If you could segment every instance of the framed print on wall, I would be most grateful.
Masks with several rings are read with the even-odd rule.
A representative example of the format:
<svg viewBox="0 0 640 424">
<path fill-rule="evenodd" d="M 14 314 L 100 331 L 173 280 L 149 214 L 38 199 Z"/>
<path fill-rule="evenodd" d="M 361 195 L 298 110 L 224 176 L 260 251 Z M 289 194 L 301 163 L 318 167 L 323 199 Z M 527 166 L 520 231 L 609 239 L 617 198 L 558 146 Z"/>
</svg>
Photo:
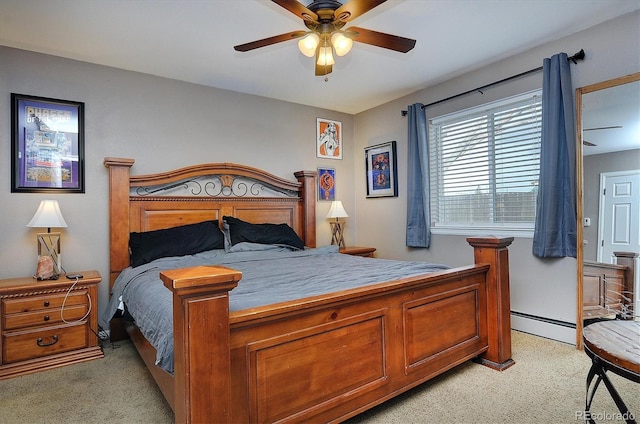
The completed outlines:
<svg viewBox="0 0 640 424">
<path fill-rule="evenodd" d="M 342 159 L 342 123 L 338 121 L 329 120 L 321 118 L 317 118 L 316 139 L 316 153 L 318 158 L 338 159 Z"/>
<path fill-rule="evenodd" d="M 55 192 L 84 193 L 84 103 L 40 97 L 30 96 L 12 93 L 11 98 L 12 129 L 11 166 L 12 192 Z"/>
<path fill-rule="evenodd" d="M 367 198 L 384 197 L 397 197 L 397 174 L 396 151 L 396 142 L 392 141 L 372 146 L 366 147 L 365 152 L 367 183 Z"/>
<path fill-rule="evenodd" d="M 335 169 L 329 168 L 318 168 L 318 201 L 335 201 Z"/>
</svg>

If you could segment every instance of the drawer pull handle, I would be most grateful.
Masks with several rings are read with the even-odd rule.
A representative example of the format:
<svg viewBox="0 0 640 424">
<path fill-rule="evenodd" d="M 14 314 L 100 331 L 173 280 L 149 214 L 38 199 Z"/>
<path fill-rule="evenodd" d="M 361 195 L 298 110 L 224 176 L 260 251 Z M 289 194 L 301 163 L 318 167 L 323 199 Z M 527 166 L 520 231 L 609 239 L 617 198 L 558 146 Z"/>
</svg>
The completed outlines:
<svg viewBox="0 0 640 424">
<path fill-rule="evenodd" d="M 53 335 L 52 337 L 53 341 L 49 343 L 44 343 L 42 338 L 38 338 L 37 341 L 37 345 L 41 347 L 45 347 L 50 346 L 56 344 L 58 340 L 58 336 L 57 335 Z"/>
<path fill-rule="evenodd" d="M 45 315 L 44 317 L 44 321 L 49 321 L 50 319 L 49 315 Z"/>
<path fill-rule="evenodd" d="M 44 304 L 45 308 L 46 307 L 50 306 L 50 302 L 49 301 L 45 301 Z"/>
</svg>

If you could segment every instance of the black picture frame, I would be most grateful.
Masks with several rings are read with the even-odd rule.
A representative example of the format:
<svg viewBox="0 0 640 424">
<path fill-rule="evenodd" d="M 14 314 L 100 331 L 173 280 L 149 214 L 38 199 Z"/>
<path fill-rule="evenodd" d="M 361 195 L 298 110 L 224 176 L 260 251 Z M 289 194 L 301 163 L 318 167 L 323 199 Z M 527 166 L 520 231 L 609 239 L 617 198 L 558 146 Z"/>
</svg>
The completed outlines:
<svg viewBox="0 0 640 424">
<path fill-rule="evenodd" d="M 84 126 L 84 102 L 63 100 L 11 93 L 12 136 L 11 157 L 11 193 L 81 193 L 85 193 Z"/>
<path fill-rule="evenodd" d="M 398 197 L 396 146 L 396 141 L 391 141 L 365 148 L 366 175 L 367 181 L 367 198 L 390 197 Z"/>
</svg>

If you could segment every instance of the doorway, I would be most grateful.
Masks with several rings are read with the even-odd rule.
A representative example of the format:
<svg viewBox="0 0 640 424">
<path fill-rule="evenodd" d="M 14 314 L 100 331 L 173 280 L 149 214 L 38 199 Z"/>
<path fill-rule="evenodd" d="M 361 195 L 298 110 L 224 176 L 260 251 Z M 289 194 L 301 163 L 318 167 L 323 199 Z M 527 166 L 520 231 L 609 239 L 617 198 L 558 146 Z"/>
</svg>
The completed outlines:
<svg viewBox="0 0 640 424">
<path fill-rule="evenodd" d="M 605 263 L 615 263 L 616 260 L 613 251 L 640 252 L 640 170 L 625 171 L 611 172 L 601 174 L 600 185 L 600 209 L 598 226 L 599 230 L 599 238 L 597 252 L 597 261 Z"/>
</svg>

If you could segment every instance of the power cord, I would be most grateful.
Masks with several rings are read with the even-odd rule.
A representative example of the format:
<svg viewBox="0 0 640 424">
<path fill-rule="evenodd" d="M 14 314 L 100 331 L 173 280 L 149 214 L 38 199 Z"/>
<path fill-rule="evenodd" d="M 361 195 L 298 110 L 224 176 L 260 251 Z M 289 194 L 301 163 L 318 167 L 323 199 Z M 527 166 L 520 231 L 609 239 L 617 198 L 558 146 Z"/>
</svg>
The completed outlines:
<svg viewBox="0 0 640 424">
<path fill-rule="evenodd" d="M 79 319 L 71 322 L 66 320 L 64 317 L 64 309 L 69 295 L 75 287 L 79 281 L 79 277 L 76 277 L 74 283 L 70 286 L 65 295 L 60 311 L 61 319 L 64 323 L 69 324 L 75 324 L 79 323 L 83 321 L 88 317 L 91 312 L 92 308 L 92 301 L 88 291 L 87 290 L 86 294 L 88 301 L 88 309 L 85 315 Z"/>
<path fill-rule="evenodd" d="M 104 347 L 106 343 L 110 344 L 111 349 L 116 349 L 120 348 L 120 345 L 116 344 L 115 343 L 110 341 L 110 337 L 108 331 L 104 329 L 99 325 L 98 326 L 98 331 L 96 332 L 95 330 L 91 329 L 91 331 L 95 334 L 99 341 L 100 346 L 103 350 L 104 352 Z"/>
<path fill-rule="evenodd" d="M 78 283 L 81 278 L 77 276 L 73 279 L 75 280 L 72 284 L 68 289 L 63 300 L 60 311 L 61 320 L 67 324 L 75 324 L 83 322 L 90 314 L 92 310 L 92 301 L 88 291 L 85 293 L 87 297 L 88 301 L 88 309 L 86 313 L 82 317 L 77 320 L 73 321 L 67 321 L 64 317 L 64 311 L 67 300 L 70 294 L 74 289 Z M 106 330 L 104 330 L 99 324 L 97 333 L 90 325 L 89 327 L 92 333 L 94 333 L 98 338 L 101 349 L 104 349 L 103 343 L 109 341 L 110 337 Z M 111 341 L 111 348 L 114 349 L 121 347 L 115 344 Z"/>
</svg>

